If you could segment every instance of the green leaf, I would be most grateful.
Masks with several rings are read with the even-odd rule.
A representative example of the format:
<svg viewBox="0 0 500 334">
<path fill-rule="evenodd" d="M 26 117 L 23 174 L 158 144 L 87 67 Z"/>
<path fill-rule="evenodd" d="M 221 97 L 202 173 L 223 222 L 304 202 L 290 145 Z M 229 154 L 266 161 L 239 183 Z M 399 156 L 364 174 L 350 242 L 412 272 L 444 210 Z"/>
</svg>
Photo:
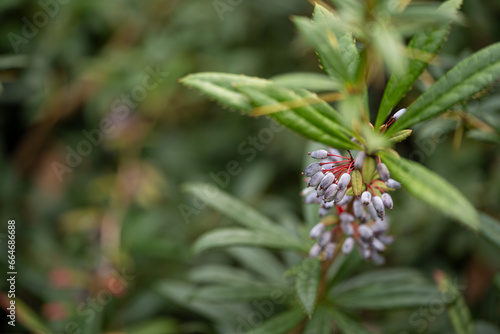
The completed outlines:
<svg viewBox="0 0 500 334">
<path fill-rule="evenodd" d="M 297 308 L 284 312 L 272 317 L 268 320 L 261 326 L 249 331 L 248 334 L 282 334 L 286 333 L 291 330 L 300 323 L 303 319 L 303 311 Z"/>
<path fill-rule="evenodd" d="M 294 91 L 275 85 L 268 85 L 264 86 L 237 86 L 238 90 L 248 97 L 256 107 L 276 109 L 268 115 L 280 123 L 300 134 L 310 139 L 335 147 L 348 149 L 357 147 L 346 134 L 348 130 L 336 122 L 335 118 L 341 118 L 328 104 L 318 98 L 315 94 L 305 91 Z M 294 107 L 290 107 L 290 102 L 295 103 L 298 101 L 298 106 Z M 312 102 L 304 99 L 308 94 Z"/>
<path fill-rule="evenodd" d="M 400 73 L 394 72 L 389 79 L 379 109 L 375 125 L 376 130 L 380 127 L 391 111 L 394 106 L 399 102 L 428 65 L 434 56 L 438 53 L 448 34 L 451 20 L 444 25 L 429 31 L 417 32 L 411 40 L 408 46 L 408 51 L 412 58 L 405 73 Z M 463 0 L 448 0 L 440 6 L 441 10 L 457 10 L 461 4 Z"/>
<path fill-rule="evenodd" d="M 281 234 L 287 232 L 277 224 L 251 207 L 219 189 L 219 188 L 209 183 L 190 183 L 183 185 L 183 190 L 199 198 L 208 205 L 231 218 L 236 222 L 251 229 L 261 231 L 267 231 L 273 233 Z"/>
<path fill-rule="evenodd" d="M 430 205 L 435 207 L 444 213 L 474 230 L 479 230 L 479 218 L 475 209 L 472 205 L 454 186 L 438 175 L 418 163 L 402 158 L 397 158 L 394 154 L 386 152 L 380 152 L 379 154 L 382 160 L 387 166 L 393 178 L 400 182 L 409 193 Z"/>
<path fill-rule="evenodd" d="M 332 333 L 332 321 L 331 316 L 326 308 L 319 306 L 314 313 L 312 317 L 307 323 L 303 332 L 303 334 L 328 334 Z"/>
<path fill-rule="evenodd" d="M 335 324 L 342 334 L 372 334 L 372 332 L 368 330 L 361 326 L 358 322 L 354 320 L 344 313 L 340 311 L 336 310 L 332 310 L 330 313 L 333 319 Z"/>
<path fill-rule="evenodd" d="M 479 233 L 483 238 L 489 241 L 498 248 L 500 248 L 500 222 L 488 215 L 481 213 L 480 216 L 481 223 Z"/>
<path fill-rule="evenodd" d="M 449 71 L 425 92 L 412 104 L 408 108 L 405 114 L 389 128 L 387 133 L 390 135 L 400 130 L 411 126 L 435 116 L 446 111 L 454 105 L 465 100 L 472 98 L 477 93 L 488 87 L 500 77 L 500 43 L 496 43 L 481 50 L 468 57 L 459 63 Z"/>
<path fill-rule="evenodd" d="M 353 193 L 356 196 L 360 196 L 363 189 L 363 179 L 360 171 L 358 170 L 354 170 L 351 174 L 351 182 Z"/>
<path fill-rule="evenodd" d="M 442 271 L 437 271 L 434 276 L 443 297 L 446 297 L 447 307 L 448 314 L 453 325 L 456 334 L 476 334 L 476 332 L 472 317 L 463 297 L 447 276 Z"/>
<path fill-rule="evenodd" d="M 200 237 L 195 243 L 193 247 L 193 251 L 195 254 L 213 248 L 220 248 L 232 246 L 245 246 L 266 247 L 280 249 L 291 249 L 306 252 L 308 246 L 288 235 L 277 235 L 264 232 L 260 232 L 237 228 L 226 228 L 224 229 L 218 229 L 207 233 Z"/>
<path fill-rule="evenodd" d="M 237 247 L 231 247 L 226 250 L 230 255 L 246 268 L 254 272 L 259 274 L 264 278 L 276 284 L 282 284 L 283 280 L 282 275 L 285 270 L 285 266 L 276 257 L 273 253 L 268 250 L 259 248 Z"/>
<path fill-rule="evenodd" d="M 325 74 L 318 73 L 300 72 L 292 72 L 294 73 L 289 73 L 277 75 L 270 78 L 271 81 L 284 87 L 290 88 L 305 89 L 315 92 L 324 92 L 335 91 L 340 90 L 341 84 L 333 80 Z"/>
<path fill-rule="evenodd" d="M 195 290 L 191 296 L 192 299 L 198 301 L 205 301 L 223 303 L 242 301 L 250 301 L 264 299 L 269 299 L 272 293 L 276 288 L 271 286 L 251 284 L 252 285 L 240 286 L 226 286 L 216 285 L 199 288 Z"/>
<path fill-rule="evenodd" d="M 308 258 L 308 259 L 303 260 L 295 277 L 295 290 L 301 303 L 309 317 L 313 314 L 316 303 L 321 273 L 321 264 L 319 260 L 315 258 L 313 259 Z"/>
<path fill-rule="evenodd" d="M 234 89 L 234 84 L 264 84 L 269 82 L 263 79 L 234 74 L 207 72 L 191 74 L 179 80 L 187 86 L 194 88 L 212 98 L 223 105 L 244 111 L 250 111 L 252 108 L 249 99 Z"/>
<path fill-rule="evenodd" d="M 39 334 L 46 333 L 52 333 L 45 324 L 43 319 L 41 318 L 18 297 L 15 300 L 15 302 L 17 319 L 25 328 L 29 330 L 33 333 Z M 5 297 L 5 300 L 8 300 L 6 295 L 2 293 L 2 297 Z"/>
<path fill-rule="evenodd" d="M 250 283 L 257 281 L 255 276 L 248 273 L 247 271 L 222 265 L 209 264 L 196 267 L 191 270 L 188 275 L 189 280 L 196 283 L 216 283 L 236 286 L 241 285 L 247 285 Z"/>
<path fill-rule="evenodd" d="M 350 34 L 340 33 L 336 31 L 334 23 L 339 20 L 334 15 L 325 8 L 320 5 L 316 5 L 314 15 L 314 19 L 312 22 L 307 18 L 297 17 L 293 19 L 296 26 L 305 39 L 317 52 L 325 72 L 334 80 L 344 85 L 350 83 L 354 83 L 359 61 L 359 54 L 355 45 L 354 40 Z"/>
<path fill-rule="evenodd" d="M 362 174 L 363 182 L 369 185 L 372 179 L 376 168 L 376 164 L 375 160 L 371 157 L 366 157 L 362 169 Z"/>
<path fill-rule="evenodd" d="M 389 141 L 394 144 L 402 141 L 409 137 L 411 135 L 412 131 L 411 129 L 406 129 L 397 132 L 388 138 Z"/>
</svg>

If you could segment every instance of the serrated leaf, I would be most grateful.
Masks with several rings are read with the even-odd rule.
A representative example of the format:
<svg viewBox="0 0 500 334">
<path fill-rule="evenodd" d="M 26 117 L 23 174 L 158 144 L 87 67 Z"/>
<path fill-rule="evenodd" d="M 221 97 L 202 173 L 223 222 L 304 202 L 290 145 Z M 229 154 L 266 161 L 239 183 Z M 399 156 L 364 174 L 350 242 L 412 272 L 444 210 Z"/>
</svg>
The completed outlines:
<svg viewBox="0 0 500 334">
<path fill-rule="evenodd" d="M 488 215 L 481 213 L 480 216 L 481 223 L 479 233 L 483 238 L 489 241 L 498 248 L 500 249 L 500 222 Z"/>
<path fill-rule="evenodd" d="M 301 72 L 293 72 L 291 73 L 281 74 L 270 78 L 271 81 L 284 87 L 290 88 L 305 89 L 315 92 L 322 92 L 337 91 L 342 87 L 340 83 L 331 79 L 331 78 L 324 74 L 319 73 Z"/>
<path fill-rule="evenodd" d="M 456 188 L 443 178 L 418 163 L 402 158 L 397 158 L 394 154 L 386 152 L 380 152 L 379 155 L 388 168 L 393 178 L 400 182 L 407 191 L 415 197 L 436 208 L 470 228 L 474 230 L 478 230 L 480 225 L 478 215 L 475 209 L 472 205 Z"/>
<path fill-rule="evenodd" d="M 224 229 L 218 229 L 207 233 L 203 235 L 197 240 L 193 246 L 193 251 L 195 254 L 209 249 L 236 246 L 245 246 L 266 247 L 280 249 L 291 249 L 306 252 L 307 248 L 306 245 L 294 238 L 288 235 L 277 235 L 264 232 L 260 232 L 237 228 L 226 228 Z"/>
<path fill-rule="evenodd" d="M 412 58 L 405 73 L 393 73 L 389 79 L 378 111 L 375 128 L 379 128 L 387 117 L 395 105 L 399 102 L 428 65 L 434 56 L 438 53 L 448 34 L 449 28 L 451 21 L 442 26 L 429 31 L 417 32 L 411 40 L 408 46 L 408 50 Z M 448 0 L 440 6 L 441 10 L 457 10 L 462 2 L 461 0 Z"/>
<path fill-rule="evenodd" d="M 354 320 L 344 313 L 338 310 L 332 310 L 330 313 L 333 319 L 335 324 L 341 333 L 346 334 L 372 334 L 372 332 L 361 326 L 358 322 Z"/>
<path fill-rule="evenodd" d="M 470 99 L 475 94 L 486 88 L 500 78 L 500 43 L 496 43 L 481 50 L 468 57 L 459 63 L 449 71 L 410 105 L 405 113 L 389 128 L 387 133 L 391 135 L 396 132 L 438 115 L 446 111 L 457 103 Z"/>
<path fill-rule="evenodd" d="M 295 107 L 286 106 L 288 101 L 299 101 L 303 98 L 298 94 L 290 90 L 274 85 L 266 85 L 265 87 L 251 86 L 237 86 L 238 90 L 248 97 L 256 107 L 279 107 L 279 111 L 268 114 L 275 120 L 296 132 L 310 139 L 332 146 L 339 148 L 357 148 L 357 145 L 350 141 L 350 138 L 345 135 L 346 129 L 333 121 L 323 114 L 322 111 L 333 109 L 317 98 L 318 106 L 314 105 L 303 105 Z"/>
<path fill-rule="evenodd" d="M 315 311 L 312 317 L 306 324 L 303 334 L 330 334 L 332 331 L 332 321 L 331 316 L 328 311 L 326 307 L 319 306 Z"/>
<path fill-rule="evenodd" d="M 351 174 L 351 182 L 353 193 L 356 196 L 360 196 L 363 189 L 363 179 L 361 173 L 358 171 L 360 170 L 354 170 Z"/>
<path fill-rule="evenodd" d="M 299 266 L 295 279 L 295 291 L 305 311 L 310 318 L 313 313 L 316 304 L 321 272 L 321 264 L 319 260 L 315 258 L 311 259 L 307 258 Z"/>
<path fill-rule="evenodd" d="M 362 169 L 362 174 L 363 182 L 369 185 L 372 179 L 376 168 L 376 164 L 375 160 L 371 157 L 367 157 L 364 162 Z"/>
<path fill-rule="evenodd" d="M 277 234 L 283 233 L 287 234 L 287 232 L 277 224 L 248 205 L 242 202 L 236 198 L 224 192 L 212 184 L 208 183 L 190 183 L 183 185 L 183 190 L 199 198 L 205 203 L 215 209 L 231 218 L 236 222 L 251 229 L 262 231 L 266 231 Z"/>
<path fill-rule="evenodd" d="M 251 334 L 281 334 L 286 333 L 291 330 L 300 323 L 303 319 L 303 313 L 301 309 L 291 309 L 293 310 L 286 311 L 272 317 L 259 327 L 251 330 L 246 333 Z"/>
<path fill-rule="evenodd" d="M 455 333 L 460 334 L 476 334 L 474 323 L 469 310 L 462 295 L 446 275 L 442 271 L 437 271 L 434 276 L 443 297 L 446 297 L 448 315 L 454 327 Z"/>
<path fill-rule="evenodd" d="M 395 133 L 387 139 L 393 144 L 398 143 L 404 140 L 410 136 L 412 132 L 412 130 L 410 129 L 404 129 L 406 130 L 401 130 Z"/>
<path fill-rule="evenodd" d="M 190 87 L 194 88 L 212 98 L 221 104 L 244 111 L 250 111 L 252 108 L 249 99 L 234 89 L 234 84 L 264 84 L 269 82 L 263 79 L 233 74 L 209 72 L 204 72 L 202 73 L 191 74 L 181 79 L 180 82 Z"/>
</svg>

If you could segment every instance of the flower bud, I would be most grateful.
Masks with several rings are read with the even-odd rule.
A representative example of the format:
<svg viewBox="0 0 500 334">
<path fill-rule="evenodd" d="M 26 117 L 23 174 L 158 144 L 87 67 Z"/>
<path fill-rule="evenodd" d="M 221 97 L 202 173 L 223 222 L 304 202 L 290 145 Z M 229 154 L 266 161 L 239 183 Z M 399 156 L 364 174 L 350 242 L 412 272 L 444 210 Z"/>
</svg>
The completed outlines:
<svg viewBox="0 0 500 334">
<path fill-rule="evenodd" d="M 316 197 L 319 198 L 324 195 L 326 189 L 318 187 L 316 190 Z"/>
<path fill-rule="evenodd" d="M 384 216 L 385 210 L 384 205 L 382 200 L 379 196 L 375 196 L 372 198 L 372 202 L 378 217 L 382 219 Z"/>
<path fill-rule="evenodd" d="M 354 164 L 354 168 L 361 170 L 363 166 L 366 157 L 366 153 L 364 151 L 360 151 L 362 152 L 359 152 L 355 160 Z"/>
<path fill-rule="evenodd" d="M 389 245 L 393 243 L 394 241 L 394 237 L 392 236 L 384 235 L 380 235 L 382 236 L 378 236 L 378 239 L 384 243 L 385 245 Z"/>
<path fill-rule="evenodd" d="M 319 217 L 323 217 L 329 214 L 330 213 L 330 209 L 324 208 L 325 207 L 320 207 L 318 214 Z"/>
<path fill-rule="evenodd" d="M 311 164 L 307 166 L 303 173 L 306 176 L 312 176 L 318 172 L 321 171 L 321 167 L 322 169 L 320 162 L 314 162 L 316 163 L 311 163 Z"/>
<path fill-rule="evenodd" d="M 366 207 L 369 214 L 372 219 L 378 219 L 378 215 L 374 207 L 373 203 L 370 202 Z"/>
<path fill-rule="evenodd" d="M 387 187 L 388 187 L 392 189 L 399 189 L 401 188 L 401 184 L 393 179 L 388 179 L 385 183 Z"/>
<path fill-rule="evenodd" d="M 330 242 L 325 247 L 325 259 L 328 260 L 332 259 L 334 254 L 335 248 L 336 245 L 334 243 Z"/>
<path fill-rule="evenodd" d="M 332 202 L 337 192 L 337 185 L 335 184 L 331 184 L 326 190 L 323 198 L 325 202 Z"/>
<path fill-rule="evenodd" d="M 377 171 L 379 175 L 381 180 L 385 182 L 385 181 L 389 180 L 390 176 L 390 175 L 389 171 L 387 167 L 384 163 L 380 163 L 378 164 L 377 165 Z"/>
<path fill-rule="evenodd" d="M 318 244 L 323 247 L 325 246 L 331 241 L 332 233 L 331 231 L 327 231 L 322 234 L 321 235 L 318 240 Z"/>
<path fill-rule="evenodd" d="M 343 188 L 342 190 L 338 190 L 334 197 L 334 200 L 337 205 L 339 205 L 339 204 L 343 199 L 344 198 L 347 191 L 347 188 Z"/>
<path fill-rule="evenodd" d="M 396 120 L 400 118 L 406 111 L 407 109 L 405 108 L 403 108 L 401 109 L 392 116 L 392 118 Z"/>
<path fill-rule="evenodd" d="M 338 189 L 341 190 L 345 188 L 349 185 L 351 178 L 351 177 L 349 174 L 345 173 L 340 177 L 338 184 Z"/>
<path fill-rule="evenodd" d="M 324 202 L 322 205 L 322 207 L 329 209 L 333 208 L 335 205 L 335 203 L 333 202 Z"/>
<path fill-rule="evenodd" d="M 380 265 L 384 264 L 385 262 L 385 258 L 383 256 L 376 252 L 373 252 L 371 255 L 371 259 L 375 264 Z"/>
<path fill-rule="evenodd" d="M 372 197 L 371 193 L 368 191 L 364 191 L 361 196 L 361 203 L 366 206 L 370 204 Z"/>
<path fill-rule="evenodd" d="M 346 238 L 342 246 L 342 252 L 345 254 L 349 254 L 352 250 L 354 246 L 354 239 L 351 237 L 347 237 L 349 238 Z"/>
<path fill-rule="evenodd" d="M 354 229 L 351 223 L 349 222 L 342 222 L 341 220 L 340 226 L 343 233 L 348 236 L 352 236 L 354 233 Z"/>
<path fill-rule="evenodd" d="M 377 251 L 382 252 L 386 249 L 385 245 L 379 240 L 377 238 L 373 238 L 371 242 L 373 247 L 377 250 Z"/>
<path fill-rule="evenodd" d="M 320 183 L 319 186 L 320 189 L 326 189 L 335 181 L 335 177 L 333 173 L 327 173 L 323 178 Z"/>
<path fill-rule="evenodd" d="M 361 256 L 365 259 L 369 259 L 371 255 L 372 252 L 371 252 L 370 248 L 366 247 L 362 247 L 361 249 L 360 247 L 360 252 Z"/>
<path fill-rule="evenodd" d="M 373 232 L 367 225 L 363 224 L 358 226 L 358 231 L 362 239 L 366 240 L 370 240 L 373 236 Z"/>
<path fill-rule="evenodd" d="M 317 151 L 309 152 L 310 157 L 316 159 L 324 159 L 328 157 L 328 152 L 325 150 L 315 150 Z"/>
<path fill-rule="evenodd" d="M 347 212 L 342 212 L 339 216 L 340 221 L 343 222 L 350 223 L 354 222 L 355 219 L 353 215 Z"/>
<path fill-rule="evenodd" d="M 322 171 L 319 171 L 313 175 L 310 180 L 308 184 L 308 187 L 317 187 L 321 181 L 323 179 L 324 175 Z"/>
<path fill-rule="evenodd" d="M 385 193 L 381 196 L 384 206 L 387 208 L 391 210 L 393 209 L 393 202 L 392 197 L 387 193 Z"/>
<path fill-rule="evenodd" d="M 388 223 L 377 218 L 371 227 L 372 231 L 376 234 L 380 234 L 388 231 L 389 227 Z"/>
<path fill-rule="evenodd" d="M 355 217 L 359 219 L 364 216 L 365 210 L 364 212 L 364 207 L 360 200 L 359 199 L 355 199 L 353 203 L 353 212 Z"/>
<path fill-rule="evenodd" d="M 351 201 L 353 197 L 348 195 L 345 195 L 342 200 L 340 200 L 337 204 L 338 206 L 342 206 L 346 205 Z M 346 190 L 347 192 L 347 189 Z"/>
<path fill-rule="evenodd" d="M 313 191 L 309 193 L 304 197 L 304 202 L 305 204 L 309 204 L 318 203 L 319 202 L 317 196 L 316 198 L 316 193 Z"/>
<path fill-rule="evenodd" d="M 314 258 L 318 257 L 322 249 L 320 245 L 317 243 L 315 243 L 311 248 L 309 253 L 309 257 Z"/>
<path fill-rule="evenodd" d="M 310 234 L 309 235 L 311 239 L 315 239 L 319 237 L 323 232 L 325 229 L 325 225 L 322 223 L 318 223 L 310 230 Z"/>
</svg>

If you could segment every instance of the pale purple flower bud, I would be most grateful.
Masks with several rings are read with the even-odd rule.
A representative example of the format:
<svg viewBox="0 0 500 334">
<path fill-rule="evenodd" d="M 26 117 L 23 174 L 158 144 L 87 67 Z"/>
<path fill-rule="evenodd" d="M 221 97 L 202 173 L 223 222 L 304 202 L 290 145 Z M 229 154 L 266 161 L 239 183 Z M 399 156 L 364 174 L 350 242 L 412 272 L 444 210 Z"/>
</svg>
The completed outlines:
<svg viewBox="0 0 500 334">
<path fill-rule="evenodd" d="M 388 223 L 379 219 L 375 220 L 375 221 L 371 227 L 371 228 L 375 234 L 380 234 L 385 232 L 388 231 L 389 227 Z"/>
<path fill-rule="evenodd" d="M 355 219 L 353 215 L 347 212 L 342 212 L 339 216 L 340 221 L 343 222 L 350 223 L 354 222 Z"/>
<path fill-rule="evenodd" d="M 355 160 L 354 164 L 354 168 L 359 169 L 361 169 L 363 165 L 366 158 L 366 153 L 364 151 L 360 151 L 362 152 L 359 152 Z"/>
<path fill-rule="evenodd" d="M 376 252 L 374 252 L 371 254 L 371 258 L 374 263 L 378 265 L 381 265 L 385 263 L 385 258 L 383 256 Z"/>
<path fill-rule="evenodd" d="M 388 187 L 392 189 L 399 189 L 401 188 L 401 184 L 393 179 L 388 179 L 385 183 L 387 187 Z"/>
<path fill-rule="evenodd" d="M 320 207 L 318 214 L 319 217 L 323 217 L 329 214 L 330 213 L 330 209 L 324 208 L 325 207 Z"/>
<path fill-rule="evenodd" d="M 337 191 L 337 192 L 334 197 L 334 201 L 339 205 L 338 203 L 341 202 L 345 195 L 347 191 L 347 188 L 343 188 L 342 190 Z"/>
<path fill-rule="evenodd" d="M 361 203 L 366 206 L 370 204 L 372 197 L 371 193 L 368 191 L 364 191 L 361 195 Z"/>
<path fill-rule="evenodd" d="M 335 184 L 333 184 L 327 188 L 324 195 L 324 201 L 326 202 L 332 202 L 337 192 L 337 185 Z"/>
<path fill-rule="evenodd" d="M 365 247 L 360 249 L 361 256 L 365 259 L 369 259 L 371 255 L 372 252 L 371 251 L 368 247 Z"/>
<path fill-rule="evenodd" d="M 305 196 L 304 201 L 305 204 L 310 204 L 317 203 L 319 202 L 314 191 L 312 191 Z"/>
<path fill-rule="evenodd" d="M 325 247 L 325 259 L 328 260 L 332 259 L 334 254 L 335 248 L 336 245 L 334 243 L 330 242 Z"/>
<path fill-rule="evenodd" d="M 335 203 L 333 202 L 325 202 L 322 204 L 322 208 L 323 207 L 327 209 L 330 209 L 334 207 L 335 205 Z"/>
<path fill-rule="evenodd" d="M 347 204 L 351 201 L 353 197 L 348 195 L 346 195 L 342 200 L 337 203 L 338 206 L 343 206 Z"/>
<path fill-rule="evenodd" d="M 396 120 L 400 118 L 406 111 L 407 110 L 406 108 L 402 108 L 393 115 L 392 118 Z"/>
<path fill-rule="evenodd" d="M 317 187 L 321 181 L 323 179 L 324 175 L 322 171 L 319 171 L 313 175 L 310 180 L 308 184 L 308 187 Z"/>
<path fill-rule="evenodd" d="M 350 174 L 344 173 L 340 178 L 338 182 L 338 189 L 341 190 L 347 187 L 349 184 L 351 180 L 351 178 Z"/>
<path fill-rule="evenodd" d="M 385 210 L 384 205 L 382 200 L 379 196 L 375 196 L 372 198 L 372 202 L 375 209 L 377 213 L 377 216 L 382 219 L 384 216 Z"/>
<path fill-rule="evenodd" d="M 355 217 L 359 219 L 364 215 L 365 211 L 364 212 L 364 207 L 360 200 L 359 199 L 355 199 L 353 203 L 353 212 Z"/>
<path fill-rule="evenodd" d="M 312 176 L 318 172 L 321 171 L 321 167 L 322 169 L 320 162 L 314 162 L 316 163 L 311 163 L 311 164 L 307 166 L 303 173 L 304 173 L 305 176 Z"/>
<path fill-rule="evenodd" d="M 319 186 L 319 188 L 324 189 L 328 188 L 335 180 L 335 177 L 333 173 L 327 173 L 323 178 L 320 183 Z"/>
<path fill-rule="evenodd" d="M 328 232 L 325 232 L 320 236 L 318 240 L 318 244 L 323 247 L 325 246 L 331 241 L 332 233 L 331 231 L 326 231 Z"/>
<path fill-rule="evenodd" d="M 315 239 L 319 237 L 323 232 L 325 229 L 325 225 L 322 223 L 318 223 L 310 230 L 310 234 L 309 235 L 311 239 Z"/>
<path fill-rule="evenodd" d="M 352 236 L 354 233 L 354 229 L 351 223 L 347 222 L 341 222 L 340 225 L 341 229 L 344 234 L 348 236 Z"/>
<path fill-rule="evenodd" d="M 370 240 L 373 236 L 373 232 L 367 225 L 363 224 L 358 226 L 358 231 L 362 239 L 366 240 Z"/>
<path fill-rule="evenodd" d="M 319 159 L 324 159 L 328 157 L 328 152 L 325 150 L 318 150 L 311 152 L 308 154 L 312 157 L 310 158 Z"/>
<path fill-rule="evenodd" d="M 317 189 L 316 187 L 316 197 L 319 198 L 324 195 L 324 194 L 326 190 L 326 189 L 318 187 Z"/>
<path fill-rule="evenodd" d="M 393 209 L 393 202 L 392 198 L 388 193 L 384 193 L 381 198 L 382 198 L 383 203 L 385 207 L 391 210 Z"/>
<path fill-rule="evenodd" d="M 322 249 L 320 245 L 317 243 L 315 243 L 311 248 L 309 253 L 309 257 L 314 258 L 318 257 Z"/>
<path fill-rule="evenodd" d="M 371 242 L 372 242 L 372 245 L 377 251 L 382 252 L 386 249 L 385 245 L 379 240 L 377 238 L 373 238 Z"/>
<path fill-rule="evenodd" d="M 351 237 L 347 237 L 349 238 L 346 238 L 342 246 L 342 252 L 345 254 L 349 254 L 352 250 L 354 246 L 354 239 Z"/>
<path fill-rule="evenodd" d="M 368 212 L 371 218 L 376 220 L 377 218 L 378 220 L 378 215 L 374 207 L 373 203 L 370 202 L 369 205 L 366 206 Z"/>
<path fill-rule="evenodd" d="M 390 176 L 389 170 L 388 170 L 387 166 L 383 163 L 379 163 L 378 165 L 377 163 L 377 171 L 379 175 L 381 180 L 384 181 L 384 182 L 389 180 Z"/>
<path fill-rule="evenodd" d="M 393 243 L 394 241 L 394 237 L 392 236 L 384 235 L 380 235 L 382 236 L 378 236 L 378 239 L 384 243 L 385 245 L 389 245 Z"/>
<path fill-rule="evenodd" d="M 329 153 L 332 155 L 328 156 L 328 158 L 329 160 L 335 162 L 342 160 L 341 156 L 342 156 L 340 152 L 337 149 L 331 148 L 329 149 Z"/>
</svg>

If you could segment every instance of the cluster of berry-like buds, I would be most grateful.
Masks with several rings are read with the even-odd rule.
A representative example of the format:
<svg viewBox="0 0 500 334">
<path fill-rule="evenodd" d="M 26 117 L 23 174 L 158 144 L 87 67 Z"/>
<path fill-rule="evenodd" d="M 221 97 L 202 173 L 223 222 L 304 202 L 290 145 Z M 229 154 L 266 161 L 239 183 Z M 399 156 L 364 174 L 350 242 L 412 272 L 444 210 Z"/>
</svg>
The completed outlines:
<svg viewBox="0 0 500 334">
<path fill-rule="evenodd" d="M 381 254 L 394 239 L 387 234 L 389 227 L 385 213 L 386 209 L 393 210 L 393 200 L 388 192 L 400 188 L 400 183 L 390 178 L 390 174 L 386 166 L 378 157 L 360 150 L 355 159 L 349 150 L 344 156 L 338 150 L 331 148 L 327 150 L 318 150 L 308 153 L 313 158 L 321 161 L 309 164 L 303 173 L 307 177 L 308 187 L 302 191 L 305 203 L 320 203 L 319 216 L 323 219 L 310 230 L 310 238 L 317 240 L 310 250 L 309 256 L 321 258 L 327 260 L 332 258 L 337 250 L 349 254 L 356 245 L 363 258 L 370 259 L 379 264 L 384 263 L 384 258 Z"/>
</svg>

